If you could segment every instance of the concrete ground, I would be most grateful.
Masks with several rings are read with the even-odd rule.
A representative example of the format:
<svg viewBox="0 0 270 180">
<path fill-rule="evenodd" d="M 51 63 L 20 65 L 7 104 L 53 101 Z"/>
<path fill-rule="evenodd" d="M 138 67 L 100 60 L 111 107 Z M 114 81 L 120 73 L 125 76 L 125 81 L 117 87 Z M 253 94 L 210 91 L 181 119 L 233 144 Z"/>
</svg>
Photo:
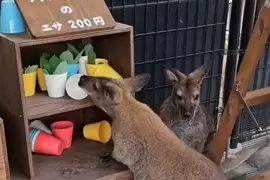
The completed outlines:
<svg viewBox="0 0 270 180">
<path fill-rule="evenodd" d="M 255 175 L 266 170 L 270 170 L 270 144 L 259 150 L 254 154 L 246 161 L 235 169 L 227 173 L 226 176 L 231 180 L 245 180 L 250 177 Z M 251 147 L 253 143 L 250 143 L 246 148 L 251 148 Z"/>
</svg>

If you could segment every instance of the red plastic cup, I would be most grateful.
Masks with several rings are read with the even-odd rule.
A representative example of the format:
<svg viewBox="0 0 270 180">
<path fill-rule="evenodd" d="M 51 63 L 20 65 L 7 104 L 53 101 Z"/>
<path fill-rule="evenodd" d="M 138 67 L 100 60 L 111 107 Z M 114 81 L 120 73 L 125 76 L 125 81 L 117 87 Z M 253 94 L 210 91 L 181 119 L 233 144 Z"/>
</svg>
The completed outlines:
<svg viewBox="0 0 270 180">
<path fill-rule="evenodd" d="M 55 136 L 59 138 L 62 142 L 63 143 L 63 147 L 66 149 L 71 147 L 72 141 L 73 132 L 74 124 L 72 122 L 68 121 L 58 121 L 51 124 L 51 128 L 54 135 Z"/>
<path fill-rule="evenodd" d="M 60 156 L 62 153 L 64 148 L 62 142 L 57 138 L 45 132 L 35 129 L 31 129 L 30 134 L 30 136 L 31 148 L 33 152 L 43 154 L 49 155 L 53 155 Z"/>
</svg>

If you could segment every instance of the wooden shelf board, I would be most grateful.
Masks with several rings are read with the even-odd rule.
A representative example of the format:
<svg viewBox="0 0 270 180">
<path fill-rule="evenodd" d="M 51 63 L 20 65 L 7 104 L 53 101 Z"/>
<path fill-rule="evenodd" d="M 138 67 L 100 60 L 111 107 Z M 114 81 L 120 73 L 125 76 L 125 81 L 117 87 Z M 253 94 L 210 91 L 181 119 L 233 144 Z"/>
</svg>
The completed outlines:
<svg viewBox="0 0 270 180">
<path fill-rule="evenodd" d="M 95 106 L 94 105 L 91 100 L 87 98 L 83 100 L 74 100 L 67 96 L 66 96 L 62 98 L 51 98 L 47 95 L 46 91 L 45 93 L 38 93 L 35 95 L 31 97 L 26 97 L 25 99 L 28 115 L 28 120 L 31 120 L 48 116 L 62 113 L 80 109 L 88 107 Z"/>
<path fill-rule="evenodd" d="M 108 35 L 121 33 L 125 32 L 129 32 L 132 30 L 132 26 L 127 25 L 120 23 L 116 23 L 116 25 L 113 29 L 109 29 L 97 31 L 91 31 L 74 34 L 70 34 L 62 36 L 57 36 L 53 37 L 36 39 L 31 36 L 29 32 L 26 32 L 22 34 L 13 34 L 15 35 L 1 34 L 0 32 L 0 36 L 22 47 L 26 46 L 30 46 L 42 44 L 52 43 L 65 41 L 70 40 L 80 39 L 92 37 Z"/>
<path fill-rule="evenodd" d="M 94 142 L 90 140 L 79 138 L 80 139 L 75 139 L 70 149 L 64 151 L 62 155 L 58 157 L 56 156 L 47 156 L 35 154 L 33 155 L 33 159 L 35 176 L 37 180 L 57 180 L 61 179 L 78 180 L 94 180 L 106 176 L 121 172 L 127 170 L 127 167 L 113 160 L 107 163 L 101 162 L 100 157 L 105 153 L 108 148 L 112 148 L 111 144 L 103 144 Z"/>
</svg>

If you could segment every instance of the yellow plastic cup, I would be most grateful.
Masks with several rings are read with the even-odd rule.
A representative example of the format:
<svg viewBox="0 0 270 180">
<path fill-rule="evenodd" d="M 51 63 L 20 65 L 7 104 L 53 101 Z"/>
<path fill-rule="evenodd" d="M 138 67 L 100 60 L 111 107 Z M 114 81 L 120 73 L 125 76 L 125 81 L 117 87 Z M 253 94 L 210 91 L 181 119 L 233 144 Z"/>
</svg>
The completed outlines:
<svg viewBox="0 0 270 180">
<path fill-rule="evenodd" d="M 45 81 L 44 73 L 42 68 L 38 68 L 37 71 L 37 77 L 39 86 L 42 92 L 43 91 L 47 91 L 47 89 Z"/>
<path fill-rule="evenodd" d="M 96 141 L 103 143 L 107 143 L 110 140 L 111 136 L 111 128 L 110 124 L 106 121 L 105 120 L 103 121 L 91 124 L 85 125 L 83 129 L 83 134 L 86 139 L 88 139 Z"/>
<path fill-rule="evenodd" d="M 89 76 L 102 77 L 106 77 L 116 79 L 124 79 L 107 63 L 109 62 L 105 59 L 97 58 L 96 60 L 96 64 L 86 64 L 87 69 L 87 73 Z M 98 64 L 101 63 L 103 64 Z"/>
<path fill-rule="evenodd" d="M 23 78 L 24 92 L 26 97 L 29 97 L 35 95 L 36 81 L 36 76 L 37 76 L 36 72 L 32 72 L 32 73 L 23 74 Z"/>
</svg>

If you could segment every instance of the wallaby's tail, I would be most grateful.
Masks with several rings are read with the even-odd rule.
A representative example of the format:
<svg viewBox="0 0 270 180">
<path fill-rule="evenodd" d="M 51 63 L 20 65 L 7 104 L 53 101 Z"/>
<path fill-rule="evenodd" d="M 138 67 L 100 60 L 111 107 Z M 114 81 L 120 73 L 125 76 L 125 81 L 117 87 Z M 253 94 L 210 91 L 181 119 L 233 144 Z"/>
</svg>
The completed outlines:
<svg viewBox="0 0 270 180">
<path fill-rule="evenodd" d="M 224 171 L 222 172 L 226 173 L 236 168 L 242 164 L 242 163 L 248 159 L 255 153 L 260 149 L 268 145 L 269 145 L 270 140 L 268 137 L 260 142 L 253 145 L 252 146 L 241 151 L 236 154 L 235 153 L 235 157 L 233 157 L 226 159 L 222 162 L 221 161 L 220 168 Z"/>
</svg>

